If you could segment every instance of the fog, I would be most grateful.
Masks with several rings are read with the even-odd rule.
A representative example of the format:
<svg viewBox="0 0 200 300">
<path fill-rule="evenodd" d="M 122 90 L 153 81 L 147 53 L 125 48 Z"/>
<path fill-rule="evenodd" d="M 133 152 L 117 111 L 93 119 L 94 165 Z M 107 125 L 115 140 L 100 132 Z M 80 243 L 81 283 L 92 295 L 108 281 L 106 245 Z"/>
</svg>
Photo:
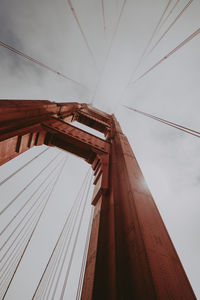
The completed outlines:
<svg viewBox="0 0 200 300">
<path fill-rule="evenodd" d="M 168 0 L 114 0 L 104 1 L 105 31 L 102 10 L 102 2 L 98 0 L 71 1 L 87 41 L 85 41 L 67 1 L 40 0 L 2 0 L 0 4 L 0 40 L 77 81 L 86 87 L 82 87 L 47 70 L 0 46 L 0 99 L 46 99 L 59 102 L 72 101 L 91 103 L 106 112 L 115 114 L 129 140 L 151 192 L 157 205 L 196 295 L 200 298 L 199 280 L 200 276 L 200 223 L 199 219 L 200 205 L 199 201 L 200 183 L 200 144 L 197 138 L 135 113 L 121 106 L 125 104 L 199 131 L 200 54 L 200 40 L 198 35 L 144 77 L 134 83 L 136 79 L 190 35 L 199 28 L 200 2 L 196 0 L 192 2 L 152 52 L 140 59 L 167 5 Z M 36 287 L 39 275 L 43 270 L 66 217 L 65 213 L 73 201 L 77 188 L 80 184 L 88 167 L 83 161 L 70 156 L 61 180 L 56 189 L 34 236 L 6 297 L 10 300 L 16 299 L 25 300 L 30 299 Z M 163 25 L 158 27 L 148 50 L 152 47 L 189 1 L 180 0 Z M 1 167 L 2 179 L 19 165 L 42 150 L 38 148 L 31 151 Z M 32 172 L 27 169 L 26 173 L 2 189 L 3 200 L 10 199 L 23 183 L 22 179 Z M 74 299 L 76 285 L 73 290 L 65 294 L 66 299 Z M 176 1 L 172 0 L 166 12 L 165 17 L 170 12 Z M 72 273 L 69 285 L 71 288 L 75 277 Z M 40 166 L 39 162 L 33 166 L 34 173 Z M 50 149 L 49 156 L 56 153 L 57 149 Z M 87 228 L 87 218 L 85 218 L 85 233 Z M 136 68 L 141 59 L 140 66 Z M 88 216 L 90 207 L 88 203 Z M 82 253 L 80 249 L 80 262 Z M 68 196 L 70 201 L 65 201 Z"/>
</svg>

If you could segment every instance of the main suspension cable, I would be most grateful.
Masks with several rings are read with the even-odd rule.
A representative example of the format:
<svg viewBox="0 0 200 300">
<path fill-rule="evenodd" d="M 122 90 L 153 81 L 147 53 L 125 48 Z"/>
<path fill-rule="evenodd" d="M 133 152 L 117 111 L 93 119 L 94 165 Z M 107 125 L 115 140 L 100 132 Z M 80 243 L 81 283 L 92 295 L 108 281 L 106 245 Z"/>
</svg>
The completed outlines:
<svg viewBox="0 0 200 300">
<path fill-rule="evenodd" d="M 153 119 L 163 123 L 167 125 L 175 128 L 184 132 L 192 135 L 196 137 L 200 138 L 200 132 L 198 131 L 193 130 L 187 127 L 174 123 L 161 118 L 155 116 L 144 112 L 130 107 L 128 106 L 122 105 L 128 109 L 143 115 L 145 116 Z"/>
<path fill-rule="evenodd" d="M 59 76 L 83 87 L 86 88 L 83 84 L 59 72 L 48 66 L 44 64 L 38 60 L 31 57 L 22 52 L 7 44 L 1 41 L 0 42 L 0 46 L 1 46 L 9 50 L 14 53 L 19 55 L 28 60 L 33 62 L 38 65 L 54 73 Z"/>
</svg>

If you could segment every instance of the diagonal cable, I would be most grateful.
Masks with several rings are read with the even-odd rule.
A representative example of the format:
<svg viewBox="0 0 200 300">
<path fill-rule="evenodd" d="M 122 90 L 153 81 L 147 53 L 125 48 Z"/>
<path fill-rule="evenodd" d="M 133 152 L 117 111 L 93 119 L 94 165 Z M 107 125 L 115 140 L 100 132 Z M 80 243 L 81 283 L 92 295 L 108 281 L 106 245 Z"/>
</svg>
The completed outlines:
<svg viewBox="0 0 200 300">
<path fill-rule="evenodd" d="M 0 211 L 0 217 L 13 203 L 27 188 L 37 179 L 40 174 L 48 168 L 50 164 L 52 164 L 55 159 L 56 158 L 61 155 L 61 153 L 57 153 L 59 154 L 56 154 L 50 162 L 48 162 L 48 164 L 43 168 L 42 169 L 32 180 L 31 178 L 31 181 L 21 190 L 20 191 L 20 192 L 4 207 L 5 208 Z"/>
<path fill-rule="evenodd" d="M 181 48 L 191 40 L 199 34 L 200 34 L 200 28 L 199 28 L 189 36 L 182 42 L 176 47 L 162 58 L 150 68 L 146 71 L 134 81 L 131 83 L 133 84 L 135 83 L 145 76 L 159 65 L 168 58 Z"/>
<path fill-rule="evenodd" d="M 106 65 L 111 52 L 113 43 L 116 36 L 123 13 L 126 3 L 127 0 L 124 0 L 121 8 L 120 12 L 115 28 L 110 44 L 108 51 L 105 58 L 103 66 L 101 70 L 101 72 L 95 87 L 94 94 L 92 96 L 91 104 L 93 105 L 95 100 L 96 94 L 99 86 L 102 80 L 103 75 L 105 70 Z"/>
<path fill-rule="evenodd" d="M 0 42 L 0 46 L 1 46 L 11 51 L 12 52 L 17 54 L 30 61 L 31 61 L 36 64 L 54 73 L 59 76 L 83 87 L 86 88 L 86 87 L 77 81 L 63 74 L 48 66 L 44 64 L 38 60 L 33 58 L 22 52 L 7 44 L 1 41 Z"/>
<path fill-rule="evenodd" d="M 186 133 L 190 134 L 196 137 L 200 138 L 200 132 L 178 124 L 173 122 L 167 121 L 169 120 L 163 119 L 158 117 L 144 112 L 130 107 L 128 106 L 122 105 L 126 108 L 133 111 L 145 116 L 153 119 L 167 125 L 182 131 Z"/>
<path fill-rule="evenodd" d="M 170 16 L 180 1 L 181 0 L 176 0 L 176 1 L 173 6 L 169 12 L 160 25 L 158 31 L 159 31 L 162 26 L 163 28 L 163 26 Z"/>
<path fill-rule="evenodd" d="M 106 30 L 106 26 L 105 15 L 104 2 L 104 1 L 105 0 L 101 0 L 102 12 L 103 21 L 104 29 L 104 34 Z"/>
<path fill-rule="evenodd" d="M 148 53 L 147 55 L 149 55 L 156 47 L 165 36 L 170 30 L 178 20 L 183 14 L 186 10 L 192 3 L 195 0 L 189 0 L 182 10 L 181 11 L 174 20 L 168 27 L 157 41 L 152 47 Z"/>
<path fill-rule="evenodd" d="M 95 58 L 93 53 L 91 49 L 85 34 L 82 28 L 79 20 L 75 10 L 72 4 L 71 0 L 67 0 L 69 6 L 75 19 L 79 29 L 83 38 L 87 48 L 92 58 L 94 64 L 96 68 L 97 69 L 98 69 L 97 66 Z"/>
<path fill-rule="evenodd" d="M 91 186 L 93 176 L 91 176 L 89 184 L 87 190 L 84 203 L 83 206 L 77 230 L 74 242 L 73 247 L 70 258 L 69 263 L 67 268 L 65 277 L 64 281 L 60 298 L 60 300 L 63 300 L 67 284 L 67 283 L 69 276 L 75 251 L 79 235 L 81 226 L 82 224 L 83 218 L 85 211 L 87 202 L 89 195 L 89 193 Z"/>
<path fill-rule="evenodd" d="M 35 231 L 40 220 L 47 205 L 57 183 L 60 178 L 61 175 L 66 164 L 67 160 L 66 158 L 65 160 L 62 167 L 61 167 L 60 171 L 55 180 L 51 190 L 44 205 L 35 225 L 27 242 L 23 252 L 17 265 L 14 272 L 12 277 L 9 282 L 8 286 L 5 292 L 2 300 L 4 300 L 8 290 L 16 273 L 24 255 L 29 244 Z"/>
<path fill-rule="evenodd" d="M 62 254 L 64 250 L 64 246 L 66 243 L 68 238 L 69 232 L 73 225 L 75 216 L 76 216 L 77 210 L 81 202 L 81 197 L 80 199 L 81 194 L 86 182 L 87 182 L 87 175 L 88 177 L 87 173 L 84 178 L 83 182 L 79 190 L 73 205 L 72 206 L 61 231 L 50 257 L 48 261 L 41 277 L 35 291 L 33 296 L 32 299 L 38 298 L 44 298 L 47 291 L 48 285 L 53 281 L 58 268 L 59 263 L 61 259 Z M 42 295 L 40 292 L 42 288 L 41 287 L 42 283 L 45 281 L 45 277 L 49 268 L 50 270 L 52 265 L 56 259 L 54 259 L 56 254 L 56 252 L 60 244 L 63 243 L 62 241 L 64 241 L 61 251 L 60 250 L 58 254 L 60 258 L 58 260 L 57 258 L 56 266 L 56 270 L 55 268 L 51 271 L 51 275 L 49 279 L 47 279 L 46 287 L 42 289 Z"/>
<path fill-rule="evenodd" d="M 29 161 L 22 166 L 6 178 L 0 182 L 0 186 L 9 180 L 15 175 L 18 173 L 28 165 L 36 159 L 41 155 L 50 149 L 51 148 L 48 148 L 44 150 L 34 157 Z"/>
<path fill-rule="evenodd" d="M 121 102 L 122 99 L 126 91 L 129 87 L 132 82 L 132 79 L 133 77 L 136 73 L 144 58 L 151 43 L 158 30 L 159 27 L 170 5 L 172 0 L 168 0 L 167 4 L 159 20 L 150 37 L 150 38 L 147 43 L 145 48 L 142 53 L 141 57 L 140 57 L 138 62 L 136 66 L 130 76 L 128 82 L 123 91 L 120 97 L 119 101 Z"/>
<path fill-rule="evenodd" d="M 59 164 L 55 166 L 49 173 L 46 177 L 36 189 L 31 195 L 25 202 L 22 206 L 15 214 L 5 227 L 1 230 L 0 235 L 1 236 L 6 230 L 14 220 L 20 213 L 24 208 L 37 193 L 40 189 L 46 182 L 49 178 L 59 166 L 59 165 L 62 160 L 58 163 Z M 40 196 L 39 197 L 40 199 Z M 36 201 L 37 203 L 37 200 Z"/>
</svg>

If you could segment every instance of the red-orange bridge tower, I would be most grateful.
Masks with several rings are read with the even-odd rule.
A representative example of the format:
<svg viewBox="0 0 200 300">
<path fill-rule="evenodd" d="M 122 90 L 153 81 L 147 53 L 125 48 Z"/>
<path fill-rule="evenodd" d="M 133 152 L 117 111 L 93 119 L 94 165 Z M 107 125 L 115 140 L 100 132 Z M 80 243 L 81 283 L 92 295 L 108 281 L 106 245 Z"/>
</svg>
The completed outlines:
<svg viewBox="0 0 200 300">
<path fill-rule="evenodd" d="M 32 147 L 44 144 L 60 148 L 76 155 L 86 160 L 91 165 L 94 172 L 94 190 L 92 202 L 95 208 L 82 292 L 82 300 L 100 300 L 163 299 L 186 300 L 195 299 L 195 296 L 162 220 L 149 191 L 145 185 L 143 176 L 128 141 L 114 115 L 109 115 L 86 104 L 72 103 L 53 103 L 48 101 L 0 100 L 0 163 L 2 164 Z M 105 134 L 104 140 L 71 125 L 74 120 L 86 125 Z"/>
</svg>

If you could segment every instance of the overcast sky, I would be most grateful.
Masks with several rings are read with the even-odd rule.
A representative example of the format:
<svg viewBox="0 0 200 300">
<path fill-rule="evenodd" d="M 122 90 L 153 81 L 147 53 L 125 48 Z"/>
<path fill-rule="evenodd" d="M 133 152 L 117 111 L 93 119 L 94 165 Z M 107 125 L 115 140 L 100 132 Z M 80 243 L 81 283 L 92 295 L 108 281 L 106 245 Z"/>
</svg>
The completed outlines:
<svg viewBox="0 0 200 300">
<path fill-rule="evenodd" d="M 125 109 L 121 104 L 125 104 L 191 128 L 199 131 L 200 85 L 200 36 L 197 36 L 138 82 L 127 85 L 173 49 L 187 37 L 200 27 L 200 0 L 194 0 L 150 55 L 146 56 L 135 73 L 133 72 L 168 2 L 167 0 L 127 0 L 114 39 L 113 37 L 123 0 L 104 0 L 105 22 L 104 30 L 101 0 L 71 0 L 83 29 L 95 61 L 88 49 L 66 0 L 57 1 L 49 0 L 0 0 L 0 41 L 4 42 L 79 82 L 87 88 L 82 87 L 32 63 L 0 46 L 0 99 L 45 99 L 61 102 L 66 101 L 93 102 L 95 106 L 110 113 L 115 112 L 124 132 L 128 137 L 146 180 L 176 248 L 196 295 L 200 299 L 200 216 L 200 144 L 199 139 Z M 48 212 L 42 220 L 33 240 L 32 246 L 34 250 L 26 256 L 6 298 L 10 300 L 16 299 L 25 300 L 30 299 L 37 283 L 37 277 L 44 267 L 65 218 L 64 210 L 69 208 L 65 200 L 68 194 L 74 198 L 72 187 L 75 183 L 74 177 L 80 184 L 88 165 L 74 157 L 69 160 L 70 167 L 66 167 L 62 180 L 48 208 Z M 180 0 L 172 13 L 153 38 L 151 46 L 155 43 L 188 2 L 188 0 Z M 1 167 L 1 173 L 3 178 L 24 161 L 42 150 L 38 148 L 24 154 L 23 160 L 18 158 Z M 11 184 L 3 189 L 4 196 L 10 198 L 10 193 L 14 193 L 19 186 Z M 48 245 L 39 257 L 41 249 L 40 241 Z M 54 231 L 54 235 L 47 236 L 45 241 L 45 230 Z M 166 14 L 168 14 L 176 1 L 172 0 Z M 62 203 L 55 211 L 55 200 Z M 64 178 L 71 178 L 68 187 Z M 50 219 L 55 212 L 55 223 Z M 32 264 L 37 256 L 38 264 Z M 66 294 L 66 299 L 73 299 L 72 294 L 70 298 Z M 22 177 L 19 181 L 23 187 Z M 25 275 L 30 271 L 30 276 Z M 52 149 L 52 155 L 56 150 Z"/>
</svg>

